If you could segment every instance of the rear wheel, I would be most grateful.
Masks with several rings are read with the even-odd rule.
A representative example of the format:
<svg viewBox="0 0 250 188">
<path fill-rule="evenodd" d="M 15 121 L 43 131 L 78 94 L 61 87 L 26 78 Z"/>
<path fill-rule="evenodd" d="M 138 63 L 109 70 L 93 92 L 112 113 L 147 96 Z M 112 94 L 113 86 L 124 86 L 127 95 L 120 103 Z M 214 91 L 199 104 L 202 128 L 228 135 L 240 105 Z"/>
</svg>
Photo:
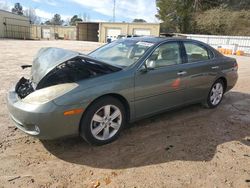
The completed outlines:
<svg viewBox="0 0 250 188">
<path fill-rule="evenodd" d="M 211 88 L 209 94 L 205 103 L 205 106 L 208 108 L 214 108 L 218 106 L 222 100 L 223 98 L 225 88 L 224 87 L 224 82 L 220 79 L 216 81 Z"/>
<path fill-rule="evenodd" d="M 99 99 L 92 104 L 87 110 L 84 114 L 84 115 L 81 122 L 80 129 L 80 135 L 89 143 L 95 145 L 101 145 L 109 143 L 113 141 L 118 137 L 120 132 L 124 126 L 126 118 L 125 114 L 125 110 L 123 105 L 118 99 L 111 97 L 105 97 Z"/>
</svg>

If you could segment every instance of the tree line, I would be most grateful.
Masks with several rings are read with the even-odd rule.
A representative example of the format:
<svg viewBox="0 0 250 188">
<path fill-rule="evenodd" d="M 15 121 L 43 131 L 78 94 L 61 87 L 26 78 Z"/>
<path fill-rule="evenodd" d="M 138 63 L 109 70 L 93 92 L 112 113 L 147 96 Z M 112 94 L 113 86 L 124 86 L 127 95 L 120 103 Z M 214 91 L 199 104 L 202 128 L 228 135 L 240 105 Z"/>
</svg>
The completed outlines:
<svg viewBox="0 0 250 188">
<path fill-rule="evenodd" d="M 35 9 L 30 8 L 25 10 L 23 10 L 23 8 L 21 4 L 19 3 L 15 3 L 14 7 L 11 9 L 12 13 L 18 14 L 19 15 L 23 15 L 29 17 L 31 23 L 33 24 L 52 25 L 68 25 L 75 26 L 77 22 L 88 21 L 90 20 L 90 16 L 84 13 L 83 16 L 74 15 L 73 17 L 66 21 L 62 19 L 60 14 L 54 14 L 54 15 L 51 19 L 44 21 L 46 22 L 41 22 L 41 18 L 36 15 Z M 137 19 L 137 18 L 132 21 L 134 22 L 147 22 L 143 19 Z"/>
<path fill-rule="evenodd" d="M 21 4 L 19 3 L 15 3 L 13 9 L 12 7 L 11 12 L 19 15 L 23 15 L 29 17 L 31 24 L 54 25 L 69 25 L 73 26 L 76 25 L 77 22 L 85 21 L 89 21 L 90 18 L 89 17 L 87 14 L 83 14 L 83 15 L 82 19 L 80 16 L 76 15 L 72 16 L 72 18 L 66 21 L 62 19 L 60 14 L 54 14 L 54 15 L 51 19 L 44 21 L 46 22 L 41 22 L 41 18 L 36 15 L 35 9 L 30 8 L 25 10 L 23 8 Z"/>
<path fill-rule="evenodd" d="M 157 10 L 157 14 L 155 15 L 158 19 L 162 21 L 161 26 L 161 32 L 170 32 L 202 34 L 235 35 L 250 35 L 250 0 L 156 0 Z M 41 18 L 37 16 L 34 9 L 30 9 L 24 10 L 20 3 L 15 3 L 15 4 L 11 11 L 16 14 L 28 16 L 32 24 L 61 25 L 76 25 L 77 22 L 85 21 L 89 21 L 89 16 L 85 14 L 83 17 L 76 15 L 72 16 L 69 20 L 63 20 L 60 14 L 56 14 L 50 19 L 44 22 L 41 22 Z M 134 19 L 133 22 L 146 22 L 145 20 L 141 19 Z"/>
<path fill-rule="evenodd" d="M 157 8 L 158 12 L 156 16 L 158 19 L 162 21 L 161 28 L 161 32 L 172 32 L 189 33 L 210 34 L 233 35 L 250 35 L 250 0 L 156 0 Z"/>
</svg>

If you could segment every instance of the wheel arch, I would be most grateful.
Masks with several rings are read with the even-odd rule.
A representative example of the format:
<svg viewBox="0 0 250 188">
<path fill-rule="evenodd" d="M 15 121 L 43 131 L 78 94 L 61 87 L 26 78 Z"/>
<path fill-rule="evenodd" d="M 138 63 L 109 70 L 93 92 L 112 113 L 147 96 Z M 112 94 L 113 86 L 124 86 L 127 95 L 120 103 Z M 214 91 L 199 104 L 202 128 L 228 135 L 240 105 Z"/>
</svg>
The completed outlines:
<svg viewBox="0 0 250 188">
<path fill-rule="evenodd" d="M 220 76 L 216 78 L 213 83 L 209 90 L 208 94 L 205 101 L 202 103 L 204 107 L 209 108 L 215 108 L 210 106 L 208 100 L 209 102 L 210 93 L 212 89 L 212 88 L 216 82 L 221 81 L 222 81 L 224 86 L 223 85 L 224 89 L 223 87 L 224 93 L 227 91 L 227 80 L 224 76 Z"/>
<path fill-rule="evenodd" d="M 224 84 L 224 92 L 228 91 L 227 90 L 227 80 L 224 76 L 220 76 L 222 77 L 217 78 L 215 82 L 218 80 L 222 80 L 222 81 Z"/>
<path fill-rule="evenodd" d="M 87 108 L 83 111 L 87 111 L 90 106 L 95 102 L 98 100 L 102 99 L 100 98 L 109 97 L 113 97 L 119 100 L 123 105 L 125 109 L 126 117 L 126 122 L 129 122 L 130 118 L 130 106 L 127 99 L 123 96 L 121 94 L 113 93 L 107 93 L 109 94 L 105 94 L 100 96 L 96 98 L 88 104 Z M 83 118 L 85 113 L 84 112 L 81 119 Z"/>
</svg>

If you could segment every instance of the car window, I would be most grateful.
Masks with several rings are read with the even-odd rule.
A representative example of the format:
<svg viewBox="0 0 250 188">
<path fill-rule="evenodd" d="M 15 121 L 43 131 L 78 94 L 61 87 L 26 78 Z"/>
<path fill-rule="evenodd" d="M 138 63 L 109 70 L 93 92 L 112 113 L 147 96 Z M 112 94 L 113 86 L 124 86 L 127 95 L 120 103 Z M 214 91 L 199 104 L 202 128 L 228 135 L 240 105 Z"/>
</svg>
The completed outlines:
<svg viewBox="0 0 250 188">
<path fill-rule="evenodd" d="M 179 44 L 176 42 L 171 42 L 162 45 L 157 48 L 148 59 L 146 62 L 147 67 L 154 68 L 162 67 L 172 65 L 181 64 L 182 62 L 180 52 Z"/>
<path fill-rule="evenodd" d="M 191 63 L 201 61 L 207 60 L 209 59 L 209 55 L 208 50 L 204 47 L 200 45 L 192 43 L 184 42 L 184 45 L 186 52 L 188 60 L 188 63 Z"/>
</svg>

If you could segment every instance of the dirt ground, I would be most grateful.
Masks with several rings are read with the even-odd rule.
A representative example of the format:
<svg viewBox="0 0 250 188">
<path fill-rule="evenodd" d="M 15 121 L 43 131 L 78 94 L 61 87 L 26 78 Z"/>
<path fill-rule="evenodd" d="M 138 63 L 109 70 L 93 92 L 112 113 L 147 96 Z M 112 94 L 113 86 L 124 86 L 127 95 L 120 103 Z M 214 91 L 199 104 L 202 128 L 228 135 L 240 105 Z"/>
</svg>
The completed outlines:
<svg viewBox="0 0 250 188">
<path fill-rule="evenodd" d="M 6 92 L 26 72 L 21 70 L 20 65 L 25 64 L 30 64 L 36 52 L 42 47 L 52 46 L 86 52 L 96 48 L 101 44 L 76 41 L 28 41 L 0 40 L 0 150 L 0 187 L 134 187 L 237 187 L 250 187 L 250 57 L 237 57 L 239 65 L 239 81 L 233 90 L 226 94 L 222 103 L 218 108 L 211 110 L 205 109 L 199 105 L 195 105 L 171 112 L 167 112 L 135 123 L 130 128 L 125 130 L 117 141 L 111 144 L 99 147 L 90 146 L 80 138 L 72 138 L 53 141 L 41 141 L 26 135 L 17 129 L 9 118 L 5 100 Z"/>
</svg>

